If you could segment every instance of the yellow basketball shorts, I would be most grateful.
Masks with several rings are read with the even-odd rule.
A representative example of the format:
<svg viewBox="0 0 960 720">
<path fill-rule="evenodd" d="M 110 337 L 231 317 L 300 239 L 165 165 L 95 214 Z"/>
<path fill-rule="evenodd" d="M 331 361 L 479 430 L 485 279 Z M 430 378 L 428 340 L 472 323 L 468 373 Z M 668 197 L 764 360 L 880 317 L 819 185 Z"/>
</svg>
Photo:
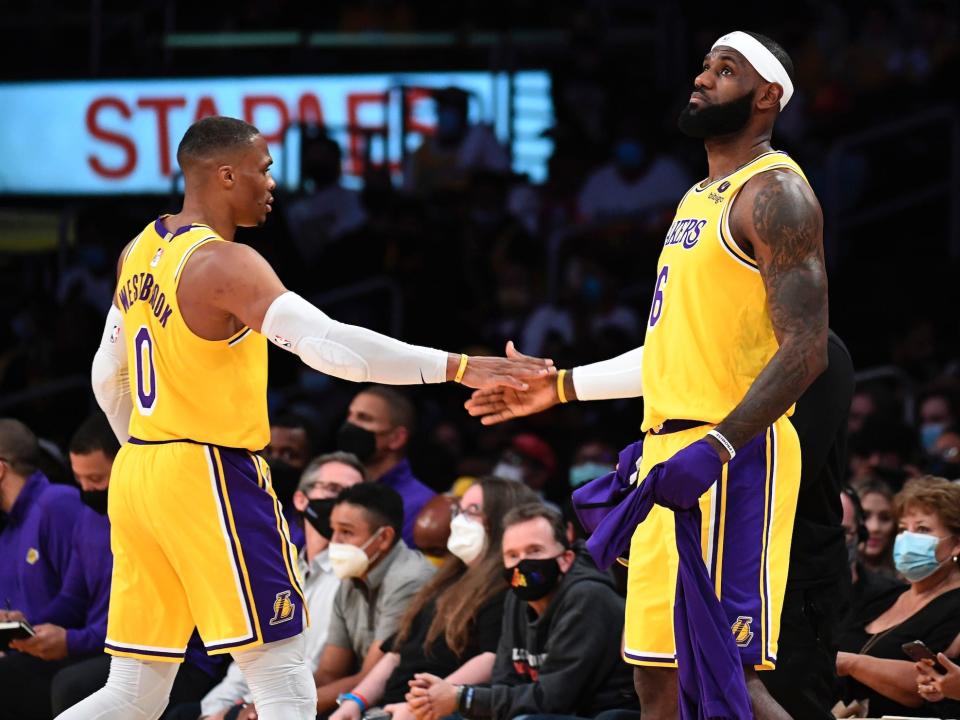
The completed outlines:
<svg viewBox="0 0 960 720">
<path fill-rule="evenodd" d="M 720 480 L 700 498 L 702 555 L 734 635 L 744 665 L 761 670 L 775 668 L 780 622 L 800 480 L 801 458 L 798 434 L 785 416 L 737 452 L 736 457 L 724 467 Z M 676 667 L 673 617 L 679 560 L 677 553 L 673 512 L 657 504 L 633 534 L 630 548 L 623 656 L 628 663 L 647 666 Z M 678 431 L 646 434 L 638 477 L 643 479 L 653 466 L 670 458 L 673 454 L 705 436 L 710 424 Z"/>
<path fill-rule="evenodd" d="M 105 650 L 112 655 L 173 662 L 182 662 L 189 638 L 196 626 L 209 654 L 235 652 L 299 634 L 303 630 L 305 605 L 296 554 L 264 460 L 246 451 L 187 442 L 150 443 L 133 439 L 119 451 L 113 466 L 108 503 L 114 561 Z"/>
</svg>

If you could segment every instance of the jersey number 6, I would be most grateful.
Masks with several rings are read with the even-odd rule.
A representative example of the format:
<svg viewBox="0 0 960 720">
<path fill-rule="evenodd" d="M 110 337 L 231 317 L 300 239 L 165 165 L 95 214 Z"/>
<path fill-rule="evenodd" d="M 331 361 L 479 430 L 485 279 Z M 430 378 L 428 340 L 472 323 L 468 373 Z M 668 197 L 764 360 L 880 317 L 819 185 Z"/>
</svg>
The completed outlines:
<svg viewBox="0 0 960 720">
<path fill-rule="evenodd" d="M 664 293 L 668 278 L 669 270 L 669 266 L 664 266 L 657 277 L 650 313 L 648 324 L 648 328 L 653 328 L 657 323 L 662 315 L 664 302 Z"/>
</svg>

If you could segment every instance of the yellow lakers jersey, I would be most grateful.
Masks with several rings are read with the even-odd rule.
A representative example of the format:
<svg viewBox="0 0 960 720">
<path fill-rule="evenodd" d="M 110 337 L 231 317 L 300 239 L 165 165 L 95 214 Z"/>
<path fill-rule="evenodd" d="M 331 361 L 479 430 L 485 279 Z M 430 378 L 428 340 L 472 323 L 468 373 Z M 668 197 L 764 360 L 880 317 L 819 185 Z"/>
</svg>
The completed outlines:
<svg viewBox="0 0 960 720">
<path fill-rule="evenodd" d="M 115 301 L 124 317 L 130 388 L 133 404 L 129 430 L 132 437 L 148 441 L 189 440 L 227 447 L 260 450 L 269 443 L 269 426 L 267 410 L 267 355 L 266 338 L 246 327 L 227 340 L 211 341 L 196 336 L 184 322 L 177 302 L 177 287 L 185 264 L 198 247 L 211 242 L 225 242 L 208 225 L 190 225 L 169 233 L 159 219 L 147 226 L 133 242 L 123 257 Z"/>
<path fill-rule="evenodd" d="M 667 420 L 680 419 L 718 423 L 734 409 L 778 348 L 766 304 L 766 293 L 756 262 L 742 251 L 731 236 L 729 220 L 730 208 L 743 185 L 756 174 L 774 169 L 788 168 L 806 179 L 797 164 L 783 152 L 771 152 L 761 155 L 729 175 L 705 186 L 701 183 L 692 187 L 681 200 L 674 220 L 667 233 L 658 263 L 656 283 L 647 326 L 642 370 L 645 410 L 642 430 L 648 430 Z"/>
</svg>

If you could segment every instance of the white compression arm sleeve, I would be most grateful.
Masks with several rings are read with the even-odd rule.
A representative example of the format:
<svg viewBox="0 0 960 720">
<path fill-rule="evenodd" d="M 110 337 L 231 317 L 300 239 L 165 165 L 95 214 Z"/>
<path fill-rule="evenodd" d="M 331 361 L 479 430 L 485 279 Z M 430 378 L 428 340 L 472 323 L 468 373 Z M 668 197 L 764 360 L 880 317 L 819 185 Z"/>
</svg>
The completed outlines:
<svg viewBox="0 0 960 720">
<path fill-rule="evenodd" d="M 629 398 L 642 396 L 642 371 L 643 345 L 614 358 L 584 366 L 575 367 L 572 371 L 572 377 L 578 400 L 599 400 Z"/>
<path fill-rule="evenodd" d="M 321 372 L 350 381 L 399 385 L 446 382 L 447 352 L 408 344 L 367 329 L 337 322 L 295 293 L 288 291 L 275 299 L 266 312 L 260 332 L 275 344 L 297 355 L 309 366 Z"/>
<path fill-rule="evenodd" d="M 129 438 L 129 427 L 132 405 L 128 376 L 128 362 L 124 336 L 123 318 L 118 308 L 112 304 L 106 320 L 100 345 L 94 356 L 91 372 L 92 387 L 96 400 L 107 417 L 110 425 L 122 446 Z"/>
</svg>

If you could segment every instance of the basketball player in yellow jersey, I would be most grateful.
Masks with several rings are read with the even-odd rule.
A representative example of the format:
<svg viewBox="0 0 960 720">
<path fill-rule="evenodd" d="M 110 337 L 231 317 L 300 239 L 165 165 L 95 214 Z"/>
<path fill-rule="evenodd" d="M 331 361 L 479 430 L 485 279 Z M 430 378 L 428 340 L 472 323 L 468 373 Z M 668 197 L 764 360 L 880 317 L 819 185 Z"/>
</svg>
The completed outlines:
<svg viewBox="0 0 960 720">
<path fill-rule="evenodd" d="M 643 455 L 636 476 L 642 480 L 658 463 L 666 475 L 715 483 L 701 498 L 703 559 L 727 617 L 740 656 L 755 718 L 789 718 L 766 691 L 755 672 L 775 667 L 779 626 L 800 474 L 799 442 L 788 417 L 801 394 L 826 367 L 827 329 L 827 286 L 822 247 L 822 214 L 816 198 L 796 162 L 770 145 L 774 122 L 792 94 L 792 63 L 785 51 L 768 37 L 735 31 L 720 38 L 705 57 L 689 101 L 678 121 L 681 132 L 704 141 L 710 174 L 682 198 L 662 250 L 644 345 L 619 357 L 532 382 L 527 392 L 503 388 L 476 391 L 466 407 L 489 424 L 540 411 L 559 402 L 645 396 Z M 656 506 L 636 529 L 630 548 L 624 659 L 633 664 L 644 720 L 678 718 L 676 655 L 673 634 L 673 609 L 678 565 L 672 511 Z"/>
<path fill-rule="evenodd" d="M 251 248 L 233 242 L 236 227 L 262 225 L 271 209 L 273 183 L 267 144 L 255 127 L 233 118 L 215 117 L 199 121 L 186 132 L 177 153 L 187 186 L 181 213 L 152 220 L 125 249 L 118 264 L 118 285 L 92 372 L 95 394 L 123 445 L 113 468 L 109 505 L 114 559 L 106 649 L 113 656 L 108 685 L 59 717 L 74 720 L 160 717 L 190 636 L 196 626 L 209 653 L 232 653 L 247 679 L 261 719 L 272 720 L 314 719 L 317 695 L 303 645 L 304 602 L 294 549 L 264 461 L 256 453 L 270 441 L 266 396 L 268 339 L 317 370 L 349 380 L 396 384 L 436 383 L 452 380 L 477 388 L 506 383 L 520 390 L 526 380 L 550 372 L 543 360 L 470 357 L 409 345 L 361 328 L 336 322 L 283 286 L 267 262 Z M 363 550 L 374 560 L 393 543 L 390 530 Z"/>
</svg>

